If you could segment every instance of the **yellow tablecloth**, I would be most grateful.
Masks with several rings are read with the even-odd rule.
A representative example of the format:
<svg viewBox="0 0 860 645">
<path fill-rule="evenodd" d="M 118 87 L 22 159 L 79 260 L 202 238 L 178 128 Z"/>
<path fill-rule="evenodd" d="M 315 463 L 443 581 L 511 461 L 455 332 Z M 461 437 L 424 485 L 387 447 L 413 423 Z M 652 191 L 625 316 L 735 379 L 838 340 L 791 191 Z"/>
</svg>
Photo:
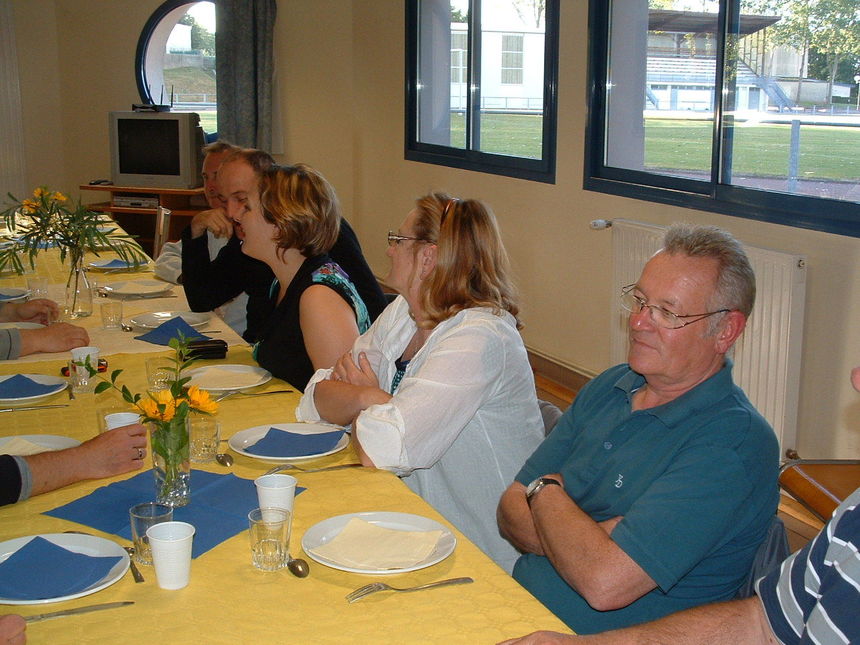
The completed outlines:
<svg viewBox="0 0 860 645">
<path fill-rule="evenodd" d="M 0 613 L 15 612 L 27 615 L 119 600 L 134 600 L 133 606 L 30 624 L 27 631 L 30 643 L 231 643 L 283 642 L 288 643 L 491 643 L 539 629 L 565 630 L 565 626 L 431 507 L 389 472 L 362 468 L 317 473 L 294 473 L 306 491 L 296 498 L 291 543 L 292 555 L 301 556 L 301 537 L 310 526 L 331 516 L 362 511 L 391 511 L 411 513 L 435 519 L 450 527 L 459 541 L 453 554 L 441 563 L 416 572 L 389 576 L 368 576 L 334 570 L 311 561 L 311 576 L 298 580 L 287 571 L 263 572 L 252 567 L 247 532 L 240 533 L 193 561 L 190 586 L 176 592 L 158 589 L 152 567 L 141 567 L 147 582 L 135 585 L 129 573 L 112 586 L 84 598 L 45 605 L 0 607 Z M 72 402 L 64 392 L 43 403 L 64 403 L 66 408 L 0 413 L 0 437 L 27 434 L 64 434 L 83 441 L 98 433 L 97 409 L 121 399 L 110 394 L 80 395 Z M 134 476 L 130 473 L 106 480 L 82 482 L 0 509 L 0 542 L 22 536 L 82 529 L 123 543 L 121 538 L 91 530 L 69 521 L 46 516 L 41 513 L 82 497 L 104 484 Z M 268 423 L 293 422 L 298 393 L 259 397 L 236 395 L 222 401 L 218 414 L 224 439 L 243 429 Z M 472 576 L 476 583 L 409 594 L 380 593 L 351 605 L 343 598 L 349 591 L 380 578 L 399 587 L 459 576 Z M 146 387 L 145 353 L 109 353 L 109 370 L 124 369 L 120 381 L 136 393 Z M 27 372 L 58 374 L 67 357 L 42 355 L 29 362 L 11 361 L 0 363 L 0 374 Z M 231 473 L 252 480 L 272 465 L 236 454 Z M 357 461 L 352 446 L 339 453 L 307 463 L 316 466 Z M 254 364 L 247 346 L 231 346 L 226 363 Z M 40 273 L 62 273 L 50 266 L 49 254 L 40 254 Z M 290 387 L 282 381 L 275 379 L 253 391 L 267 391 Z M 228 470 L 215 464 L 201 468 L 222 474 Z M 26 285 L 26 276 L 11 281 Z M 143 468 L 152 467 L 149 454 Z M 201 365 L 225 362 L 201 361 Z"/>
</svg>

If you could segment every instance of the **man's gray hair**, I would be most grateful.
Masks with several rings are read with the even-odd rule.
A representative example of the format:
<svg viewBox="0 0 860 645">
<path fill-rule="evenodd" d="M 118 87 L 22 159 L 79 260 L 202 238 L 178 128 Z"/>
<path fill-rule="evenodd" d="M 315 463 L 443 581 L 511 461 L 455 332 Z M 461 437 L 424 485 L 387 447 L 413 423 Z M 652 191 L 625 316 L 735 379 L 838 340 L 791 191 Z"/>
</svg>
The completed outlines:
<svg viewBox="0 0 860 645">
<path fill-rule="evenodd" d="M 754 305 L 756 292 L 755 276 L 747 256 L 740 242 L 725 230 L 712 226 L 696 226 L 676 223 L 669 228 L 664 237 L 662 251 L 671 254 L 681 254 L 691 257 L 714 258 L 718 263 L 718 277 L 714 295 L 710 298 L 709 306 L 711 310 L 723 309 L 736 310 L 748 317 Z"/>
</svg>

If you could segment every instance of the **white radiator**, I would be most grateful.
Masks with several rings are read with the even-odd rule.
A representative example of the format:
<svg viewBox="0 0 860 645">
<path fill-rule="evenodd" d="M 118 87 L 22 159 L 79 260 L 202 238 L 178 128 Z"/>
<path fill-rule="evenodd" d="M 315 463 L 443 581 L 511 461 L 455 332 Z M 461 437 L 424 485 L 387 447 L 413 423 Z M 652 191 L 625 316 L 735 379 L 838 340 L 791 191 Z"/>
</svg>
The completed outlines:
<svg viewBox="0 0 860 645">
<path fill-rule="evenodd" d="M 796 437 L 806 281 L 806 260 L 805 256 L 744 245 L 755 273 L 757 292 L 755 305 L 744 332 L 736 344 L 734 351 L 734 380 L 741 387 L 758 410 L 772 425 L 780 442 L 781 454 L 796 447 Z M 611 223 L 613 256 L 613 288 L 611 310 L 611 365 L 625 362 L 628 348 L 627 313 L 621 306 L 619 296 L 621 288 L 638 280 L 645 263 L 661 246 L 665 227 L 615 218 Z"/>
</svg>

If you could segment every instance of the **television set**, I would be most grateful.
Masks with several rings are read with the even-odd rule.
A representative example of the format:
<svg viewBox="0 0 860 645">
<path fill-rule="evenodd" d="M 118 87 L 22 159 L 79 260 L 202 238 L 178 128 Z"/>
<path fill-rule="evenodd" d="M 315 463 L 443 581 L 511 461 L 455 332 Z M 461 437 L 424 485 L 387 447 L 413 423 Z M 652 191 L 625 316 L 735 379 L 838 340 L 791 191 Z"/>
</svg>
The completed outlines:
<svg viewBox="0 0 860 645">
<path fill-rule="evenodd" d="M 111 161 L 111 181 L 118 186 L 150 187 L 186 189 L 202 186 L 201 174 L 203 157 L 202 149 L 205 144 L 205 136 L 200 124 L 199 115 L 195 113 L 169 112 L 125 112 L 115 111 L 109 113 L 109 130 Z"/>
</svg>

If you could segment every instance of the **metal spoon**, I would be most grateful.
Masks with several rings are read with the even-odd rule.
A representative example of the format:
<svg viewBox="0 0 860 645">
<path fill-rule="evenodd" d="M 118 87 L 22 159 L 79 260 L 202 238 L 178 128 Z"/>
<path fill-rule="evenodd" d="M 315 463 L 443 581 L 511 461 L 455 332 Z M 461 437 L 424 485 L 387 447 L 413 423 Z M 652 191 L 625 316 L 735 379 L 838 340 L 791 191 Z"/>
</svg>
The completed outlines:
<svg viewBox="0 0 860 645">
<path fill-rule="evenodd" d="M 232 466 L 234 462 L 233 458 L 230 454 L 224 453 L 216 453 L 215 458 L 216 462 L 223 466 L 228 467 Z"/>
<path fill-rule="evenodd" d="M 309 564 L 303 559 L 295 559 L 287 552 L 287 567 L 291 573 L 297 577 L 302 578 L 307 577 L 309 573 Z"/>
</svg>

